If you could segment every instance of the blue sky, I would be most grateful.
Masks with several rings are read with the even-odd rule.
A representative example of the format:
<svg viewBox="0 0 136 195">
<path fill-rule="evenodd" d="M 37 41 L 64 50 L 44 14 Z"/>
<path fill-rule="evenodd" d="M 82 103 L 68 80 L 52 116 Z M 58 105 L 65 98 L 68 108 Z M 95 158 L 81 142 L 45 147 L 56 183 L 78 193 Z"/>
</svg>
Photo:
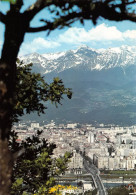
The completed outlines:
<svg viewBox="0 0 136 195">
<path fill-rule="evenodd" d="M 96 49 L 101 48 L 118 47 L 124 45 L 135 46 L 136 44 L 136 23 L 128 22 L 130 21 L 118 22 L 112 22 L 105 20 L 101 18 L 102 19 L 99 19 L 96 26 L 93 25 L 91 21 L 86 21 L 84 26 L 83 26 L 78 22 L 74 23 L 71 28 L 65 28 L 61 30 L 57 30 L 53 31 L 48 37 L 46 32 L 35 33 L 27 34 L 25 36 L 24 42 L 21 47 L 20 50 L 19 55 L 23 55 L 35 52 L 42 53 L 54 52 L 58 52 L 65 51 L 71 49 L 75 49 L 81 45 L 84 44 L 88 45 L 88 46 Z M 33 26 L 39 26 L 43 24 L 39 22 L 39 19 L 44 18 L 45 13 L 44 9 L 35 17 L 31 24 Z M 0 26 L 0 50 L 1 50 L 4 38 L 4 27 L 1 23 Z M 8 3 L 0 2 L 0 10 L 4 13 L 9 9 L 9 5 Z M 24 0 L 25 4 L 26 2 L 24 9 L 36 1 L 34 0 Z M 50 15 L 46 13 L 46 17 L 50 17 Z"/>
</svg>

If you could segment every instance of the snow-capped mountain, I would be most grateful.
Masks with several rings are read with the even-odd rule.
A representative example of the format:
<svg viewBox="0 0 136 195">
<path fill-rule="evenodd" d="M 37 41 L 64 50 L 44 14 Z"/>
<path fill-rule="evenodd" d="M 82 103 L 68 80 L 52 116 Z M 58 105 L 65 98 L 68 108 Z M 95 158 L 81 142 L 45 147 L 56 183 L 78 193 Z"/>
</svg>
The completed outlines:
<svg viewBox="0 0 136 195">
<path fill-rule="evenodd" d="M 64 100 L 62 108 L 61 106 L 57 109 L 49 104 L 46 117 L 43 115 L 39 118 L 35 117 L 32 119 L 39 120 L 45 120 L 45 118 L 49 120 L 53 119 L 59 122 L 69 121 L 73 122 L 88 123 L 93 123 L 96 121 L 100 123 L 111 123 L 125 125 L 129 125 L 136 124 L 136 47 L 125 46 L 113 48 L 95 50 L 84 45 L 75 50 L 71 50 L 64 52 L 44 54 L 39 54 L 35 53 L 28 55 L 20 57 L 27 64 L 31 62 L 33 63 L 33 71 L 39 72 L 45 76 L 47 82 L 49 82 L 56 76 L 62 79 L 66 87 L 72 88 L 73 94 L 72 100 Z"/>
<path fill-rule="evenodd" d="M 66 52 L 53 53 L 45 54 L 39 54 L 35 53 L 28 55 L 20 57 L 25 63 L 27 63 L 31 62 L 35 65 L 41 66 L 43 69 L 43 74 L 45 74 L 53 72 L 58 72 L 58 73 L 71 68 L 75 68 L 78 69 L 83 68 L 87 70 L 99 70 L 112 68 L 116 67 L 120 67 L 125 68 L 126 66 L 135 65 L 136 63 L 136 47 L 124 46 L 123 46 L 119 48 L 114 48 L 95 50 L 83 45 L 84 46 L 80 46 L 77 50 L 70 50 Z"/>
</svg>

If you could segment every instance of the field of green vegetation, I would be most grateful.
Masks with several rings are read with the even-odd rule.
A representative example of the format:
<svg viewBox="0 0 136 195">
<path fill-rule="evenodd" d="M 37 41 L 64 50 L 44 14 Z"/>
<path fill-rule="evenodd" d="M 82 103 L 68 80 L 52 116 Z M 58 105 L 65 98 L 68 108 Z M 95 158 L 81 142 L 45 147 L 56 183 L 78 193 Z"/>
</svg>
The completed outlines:
<svg viewBox="0 0 136 195">
<path fill-rule="evenodd" d="M 111 170 L 107 170 L 105 171 L 101 171 L 101 176 L 100 174 L 101 178 L 106 179 L 110 178 L 111 179 L 122 177 L 123 177 L 124 181 L 126 179 L 130 179 L 130 176 L 132 178 L 136 178 L 136 170 L 125 170 L 127 171 L 123 170 L 117 170 L 109 171 Z"/>
</svg>

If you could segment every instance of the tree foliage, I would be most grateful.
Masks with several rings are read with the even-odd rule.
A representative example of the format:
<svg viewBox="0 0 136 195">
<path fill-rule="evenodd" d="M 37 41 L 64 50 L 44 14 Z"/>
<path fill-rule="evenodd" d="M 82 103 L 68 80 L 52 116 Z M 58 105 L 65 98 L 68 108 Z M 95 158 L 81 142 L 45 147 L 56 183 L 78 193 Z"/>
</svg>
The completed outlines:
<svg viewBox="0 0 136 195">
<path fill-rule="evenodd" d="M 16 3 L 16 0 L 0 0 L 3 1 L 8 2 L 14 4 Z"/>
<path fill-rule="evenodd" d="M 50 187 L 54 185 L 55 181 L 54 176 L 58 176 L 62 173 L 64 173 L 67 167 L 67 164 L 71 155 L 68 152 L 63 156 L 57 159 L 52 159 L 53 150 L 56 148 L 55 144 L 50 144 L 44 139 L 40 139 L 41 132 L 39 130 L 32 138 L 28 137 L 26 140 L 21 143 L 17 143 L 17 133 L 12 132 L 10 136 L 9 145 L 10 151 L 15 155 L 16 161 L 13 168 L 12 183 L 11 191 L 10 193 L 15 195 L 30 193 L 47 193 Z M 32 64 L 24 65 L 18 60 L 17 74 L 16 85 L 16 90 L 15 105 L 14 110 L 13 121 L 17 121 L 19 116 L 21 116 L 25 113 L 30 113 L 37 110 L 38 114 L 43 113 L 46 108 L 44 103 L 49 100 L 56 105 L 61 104 L 61 100 L 63 99 L 62 95 L 66 94 L 70 99 L 72 94 L 70 88 L 65 88 L 63 82 L 59 78 L 55 78 L 51 84 L 47 84 L 44 79 L 40 74 L 34 73 L 31 72 Z"/>
<path fill-rule="evenodd" d="M 88 190 L 90 191 L 86 191 L 85 190 L 84 195 L 97 195 L 97 189 L 95 189 L 92 191 Z M 80 193 L 80 195 L 81 195 L 81 194 Z"/>
<path fill-rule="evenodd" d="M 42 192 L 47 193 L 48 189 L 56 183 L 54 177 L 64 173 L 67 168 L 67 164 L 71 155 L 68 151 L 65 155 L 60 157 L 56 159 L 52 159 L 53 151 L 57 146 L 54 144 L 50 144 L 44 139 L 40 140 L 40 136 L 42 132 L 38 131 L 37 134 L 32 137 L 28 137 L 26 140 L 21 143 L 17 143 L 17 133 L 11 132 L 9 143 L 9 147 L 11 152 L 16 155 L 17 159 L 15 164 L 13 168 L 12 183 L 11 194 L 17 195 L 25 193 L 40 193 Z M 50 101 L 56 105 L 61 104 L 62 97 L 65 93 L 69 99 L 72 95 L 70 88 L 65 88 L 63 82 L 59 78 L 55 78 L 51 84 L 47 84 L 44 79 L 40 74 L 31 72 L 32 64 L 25 65 L 18 60 L 17 74 L 16 85 L 16 92 L 14 112 L 13 119 L 14 122 L 18 121 L 18 117 L 22 116 L 25 113 L 30 113 L 36 110 L 38 114 L 43 113 L 47 107 L 45 105 L 45 101 Z M 22 153 L 20 154 L 18 158 L 18 153 Z"/>
<path fill-rule="evenodd" d="M 113 146 L 112 145 L 108 147 L 108 152 L 110 157 L 112 153 L 116 151 L 115 150 Z"/>
<path fill-rule="evenodd" d="M 23 116 L 25 114 L 29 114 L 32 112 L 37 112 L 39 116 L 41 112 L 42 113 L 45 113 L 45 109 L 47 109 L 46 104 L 44 104 L 48 101 L 55 104 L 56 108 L 60 103 L 61 105 L 61 100 L 63 99 L 63 95 L 66 95 L 70 100 L 72 96 L 71 88 L 65 88 L 65 87 L 62 80 L 58 78 L 57 77 L 53 79 L 53 82 L 49 84 L 45 82 L 44 77 L 40 76 L 42 75 L 38 73 L 32 73 L 31 68 L 32 70 L 32 64 L 24 65 L 23 66 L 23 62 L 18 61 L 17 72 L 16 86 L 15 101 L 14 111 L 12 117 L 14 122 L 17 122 L 19 117 Z"/>
<path fill-rule="evenodd" d="M 108 190 L 108 195 L 129 195 L 129 190 L 128 190 L 124 187 L 115 187 L 117 188 L 112 188 Z"/>
<path fill-rule="evenodd" d="M 67 168 L 71 155 L 71 153 L 67 152 L 62 157 L 61 155 L 58 159 L 52 158 L 53 152 L 57 145 L 53 144 L 49 144 L 44 138 L 40 138 L 42 131 L 38 131 L 37 134 L 27 138 L 26 140 L 19 143 L 15 140 L 17 140 L 17 134 L 14 132 L 11 133 L 11 135 L 9 143 L 9 147 L 12 152 L 18 156 L 13 168 L 12 182 L 11 193 L 13 195 L 22 195 L 24 192 L 29 193 L 37 193 L 44 190 L 45 194 L 47 194 L 50 187 L 54 185 L 55 183 L 55 179 L 54 177 L 59 175 L 65 172 Z"/>
</svg>

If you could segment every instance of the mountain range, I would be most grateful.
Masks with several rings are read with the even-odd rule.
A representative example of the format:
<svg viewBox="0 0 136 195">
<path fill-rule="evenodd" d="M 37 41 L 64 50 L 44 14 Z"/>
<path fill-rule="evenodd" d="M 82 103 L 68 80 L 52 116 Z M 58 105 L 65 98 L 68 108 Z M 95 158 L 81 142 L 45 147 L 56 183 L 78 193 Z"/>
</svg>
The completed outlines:
<svg viewBox="0 0 136 195">
<path fill-rule="evenodd" d="M 56 53 L 42 54 L 35 53 L 20 57 L 20 59 L 24 61 L 24 63 L 33 63 L 33 71 L 41 73 L 45 78 L 46 82 L 51 82 L 54 77 L 58 77 L 62 79 L 66 87 L 72 88 L 73 94 L 72 101 L 65 98 L 63 102 L 63 106 L 59 106 L 56 110 L 55 106 L 48 104 L 48 110 L 46 111 L 46 115 L 43 115 L 39 118 L 34 114 L 30 116 L 29 115 L 30 119 L 37 120 L 41 121 L 46 120 L 48 121 L 52 119 L 58 123 L 70 122 L 89 123 L 95 124 L 98 123 L 110 124 L 125 125 L 132 125 L 136 124 L 136 47 L 124 46 L 116 48 L 102 49 L 94 49 L 90 48 L 85 45 L 81 45 L 78 49 L 74 50 L 70 50 L 65 52 Z"/>
</svg>

